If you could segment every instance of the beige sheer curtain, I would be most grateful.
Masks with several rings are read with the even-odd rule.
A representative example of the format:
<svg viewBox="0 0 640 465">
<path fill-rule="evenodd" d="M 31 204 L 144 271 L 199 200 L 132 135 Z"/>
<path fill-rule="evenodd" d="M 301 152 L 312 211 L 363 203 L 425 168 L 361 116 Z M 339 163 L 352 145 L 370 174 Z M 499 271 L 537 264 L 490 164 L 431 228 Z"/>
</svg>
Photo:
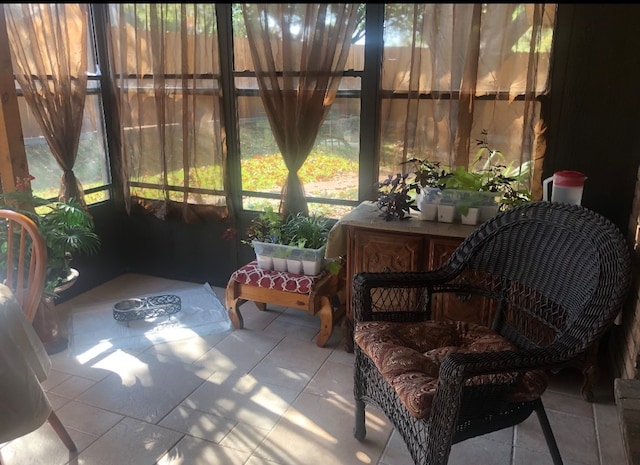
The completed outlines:
<svg viewBox="0 0 640 465">
<path fill-rule="evenodd" d="M 288 170 L 288 176 L 282 192 L 281 213 L 285 215 L 301 212 L 308 213 L 308 207 L 304 195 L 304 189 L 297 173 L 307 158 L 314 144 L 319 130 L 335 98 L 351 43 L 351 39 L 357 23 L 357 4 L 243 4 L 242 9 L 252 56 L 262 100 L 276 141 Z"/>
<path fill-rule="evenodd" d="M 540 180 L 545 141 L 545 126 L 540 115 L 540 104 L 535 100 L 547 92 L 552 31 L 555 20 L 555 4 L 391 4 L 387 7 L 385 21 L 389 24 L 400 24 L 398 18 L 406 17 L 413 18 L 414 27 L 410 38 L 411 46 L 392 44 L 393 27 L 385 27 L 385 50 L 383 62 L 382 83 L 384 91 L 407 97 L 383 100 L 381 121 L 383 143 L 402 141 L 401 163 L 412 156 L 439 161 L 447 166 L 463 166 L 473 168 L 473 159 L 483 130 L 487 130 L 492 148 L 503 152 L 506 158 L 501 163 L 526 170 L 535 197 L 540 195 Z M 401 133 L 393 126 L 400 120 Z"/>
<path fill-rule="evenodd" d="M 61 199 L 75 198 L 84 204 L 83 190 L 73 171 L 78 149 L 82 125 L 87 87 L 87 50 L 88 4 L 12 4 L 5 3 L 4 7 L 11 50 L 14 74 L 24 94 L 24 98 L 38 123 L 57 162 L 63 171 L 59 195 Z"/>
<path fill-rule="evenodd" d="M 224 132 L 221 128 L 218 45 L 214 4 L 108 4 L 109 71 L 117 100 L 118 126 L 120 130 L 117 165 L 127 211 L 140 207 L 162 219 L 178 218 L 190 224 L 227 218 L 229 213 L 223 178 L 226 153 L 223 141 Z"/>
</svg>

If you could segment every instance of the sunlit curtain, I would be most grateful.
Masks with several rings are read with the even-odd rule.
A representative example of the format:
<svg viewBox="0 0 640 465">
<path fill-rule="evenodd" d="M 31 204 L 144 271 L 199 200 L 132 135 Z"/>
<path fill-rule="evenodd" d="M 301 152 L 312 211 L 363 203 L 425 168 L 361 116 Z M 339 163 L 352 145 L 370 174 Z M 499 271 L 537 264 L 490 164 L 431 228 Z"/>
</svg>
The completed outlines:
<svg viewBox="0 0 640 465">
<path fill-rule="evenodd" d="M 385 10 L 385 29 L 382 86 L 387 95 L 394 94 L 394 98 L 384 100 L 382 106 L 382 146 L 401 147 L 402 154 L 393 156 L 395 164 L 413 156 L 438 161 L 448 167 L 461 166 L 473 169 L 478 140 L 485 129 L 490 148 L 503 152 L 504 159 L 493 161 L 509 166 L 515 172 L 525 172 L 535 197 L 540 195 L 542 159 L 545 147 L 545 124 L 541 117 L 539 98 L 548 93 L 551 46 L 556 4 L 387 4 Z M 412 18 L 413 28 L 409 33 L 403 32 L 404 18 Z"/>
<path fill-rule="evenodd" d="M 285 215 L 301 212 L 309 213 L 303 186 L 297 174 L 312 149 L 319 130 L 335 98 L 349 50 L 353 33 L 357 24 L 357 4 L 242 4 L 242 10 L 261 96 L 271 128 L 288 170 L 288 176 L 282 191 L 281 213 Z"/>
<path fill-rule="evenodd" d="M 224 132 L 221 128 L 218 41 L 214 4 L 108 4 L 108 22 L 110 73 L 117 101 L 116 107 L 120 132 L 117 163 L 119 179 L 123 186 L 125 203 L 129 212 L 135 207 L 140 207 L 162 219 L 179 218 L 188 223 L 193 223 L 226 218 L 229 213 L 223 178 L 226 153 L 223 141 Z"/>
<path fill-rule="evenodd" d="M 13 4 L 5 3 L 4 6 L 14 74 L 23 92 L 25 101 L 41 128 L 43 134 L 58 164 L 63 171 L 59 195 L 61 199 L 75 198 L 84 204 L 83 190 L 73 171 L 78 149 L 82 125 L 87 87 L 88 4 Z"/>
</svg>

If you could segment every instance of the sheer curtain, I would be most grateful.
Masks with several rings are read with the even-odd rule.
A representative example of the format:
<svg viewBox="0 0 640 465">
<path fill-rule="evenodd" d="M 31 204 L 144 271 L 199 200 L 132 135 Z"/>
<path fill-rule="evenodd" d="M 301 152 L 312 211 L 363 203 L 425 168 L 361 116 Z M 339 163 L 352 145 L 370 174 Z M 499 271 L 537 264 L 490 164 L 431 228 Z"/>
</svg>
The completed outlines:
<svg viewBox="0 0 640 465">
<path fill-rule="evenodd" d="M 519 172 L 526 172 L 534 197 L 539 196 L 542 161 L 545 145 L 545 126 L 540 113 L 540 97 L 547 94 L 552 33 L 555 20 L 555 4 L 387 4 L 385 12 L 385 40 L 382 77 L 383 95 L 394 97 L 383 99 L 381 125 L 382 145 L 400 142 L 401 153 L 393 156 L 393 163 L 400 163 L 413 156 L 440 162 L 448 167 L 463 166 L 473 169 L 477 141 L 486 129 L 490 147 L 506 155 L 500 162 Z M 401 32 L 402 18 L 412 18 L 414 26 L 409 34 Z"/>
<path fill-rule="evenodd" d="M 127 210 L 140 207 L 162 219 L 177 217 L 189 223 L 226 219 L 229 213 L 223 178 L 226 156 L 221 125 L 221 112 L 219 80 L 220 72 L 216 20 L 214 4 L 108 4 L 109 70 L 117 101 L 117 124 L 120 129 L 118 171 Z"/>
<path fill-rule="evenodd" d="M 61 199 L 75 198 L 84 204 L 84 195 L 82 187 L 73 170 L 77 155 L 82 125 L 87 87 L 88 4 L 5 4 L 4 6 L 14 74 L 23 92 L 25 100 L 38 123 L 57 162 L 63 171 L 59 195 Z"/>
<path fill-rule="evenodd" d="M 308 207 L 304 195 L 304 189 L 297 173 L 309 155 L 319 130 L 335 98 L 357 23 L 357 4 L 242 4 L 242 10 L 261 97 L 276 141 L 288 170 L 288 176 L 283 188 L 280 212 L 285 215 L 300 212 L 308 213 Z"/>
</svg>

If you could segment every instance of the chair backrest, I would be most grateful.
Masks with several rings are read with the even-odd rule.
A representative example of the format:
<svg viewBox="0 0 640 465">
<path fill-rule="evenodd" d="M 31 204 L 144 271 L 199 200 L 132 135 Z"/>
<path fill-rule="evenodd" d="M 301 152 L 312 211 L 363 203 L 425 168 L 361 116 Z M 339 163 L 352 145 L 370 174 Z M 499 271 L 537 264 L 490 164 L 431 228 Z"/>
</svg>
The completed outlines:
<svg viewBox="0 0 640 465">
<path fill-rule="evenodd" d="M 0 209 L 0 247 L 6 243 L 6 250 L 0 248 L 0 264 L 4 265 L 0 271 L 0 281 L 4 281 L 14 294 L 29 321 L 33 321 L 43 293 L 46 279 L 47 267 L 47 249 L 45 241 L 34 221 L 25 215 L 11 210 Z"/>
<path fill-rule="evenodd" d="M 494 326 L 502 335 L 523 347 L 543 347 L 561 338 L 567 341 L 568 354 L 582 352 L 600 337 L 622 308 L 628 291 L 631 274 L 631 263 L 629 246 L 618 228 L 606 218 L 581 206 L 547 202 L 534 202 L 505 211 L 483 224 L 463 242 L 444 266 L 464 272 L 474 291 L 496 298 Z"/>
</svg>

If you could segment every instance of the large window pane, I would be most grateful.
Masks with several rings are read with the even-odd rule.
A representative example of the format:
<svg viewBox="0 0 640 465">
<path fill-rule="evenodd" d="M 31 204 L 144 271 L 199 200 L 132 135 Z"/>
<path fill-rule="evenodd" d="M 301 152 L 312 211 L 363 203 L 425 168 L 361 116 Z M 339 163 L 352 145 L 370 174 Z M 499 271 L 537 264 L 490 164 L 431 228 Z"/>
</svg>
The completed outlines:
<svg viewBox="0 0 640 465">
<path fill-rule="evenodd" d="M 107 152 L 105 141 L 102 109 L 99 95 L 87 95 L 77 158 L 73 171 L 85 190 L 99 190 L 85 195 L 86 204 L 107 200 L 109 196 L 110 175 Z M 35 178 L 32 182 L 32 187 L 36 195 L 46 198 L 54 198 L 58 195 L 62 174 L 62 170 L 56 161 L 43 135 L 40 127 L 35 120 L 23 97 L 18 100 L 29 171 Z"/>
</svg>

